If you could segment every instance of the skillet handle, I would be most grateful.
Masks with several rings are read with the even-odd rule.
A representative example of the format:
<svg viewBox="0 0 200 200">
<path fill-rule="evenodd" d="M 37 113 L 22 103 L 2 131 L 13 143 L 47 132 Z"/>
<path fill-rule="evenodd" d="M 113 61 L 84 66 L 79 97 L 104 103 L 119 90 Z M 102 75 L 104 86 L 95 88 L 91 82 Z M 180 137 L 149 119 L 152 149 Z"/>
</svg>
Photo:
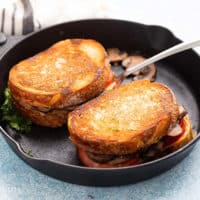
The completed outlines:
<svg viewBox="0 0 200 200">
<path fill-rule="evenodd" d="M 0 126 L 0 133 L 2 133 L 4 137 L 5 137 L 8 142 L 9 140 L 9 143 L 12 143 L 18 148 L 21 146 L 13 139 L 11 135 L 7 133 L 1 125 Z"/>
<path fill-rule="evenodd" d="M 6 141 L 15 152 L 17 152 L 19 152 L 22 157 L 22 158 L 31 159 L 31 160 L 36 159 L 34 158 L 25 152 L 16 138 L 13 138 L 16 136 L 10 136 L 12 135 L 8 134 L 6 130 L 4 130 L 4 129 L 0 124 L 0 134 L 1 132 Z M 19 134 L 18 136 L 20 136 Z M 19 156 L 19 154 L 17 153 L 18 154 Z"/>
</svg>

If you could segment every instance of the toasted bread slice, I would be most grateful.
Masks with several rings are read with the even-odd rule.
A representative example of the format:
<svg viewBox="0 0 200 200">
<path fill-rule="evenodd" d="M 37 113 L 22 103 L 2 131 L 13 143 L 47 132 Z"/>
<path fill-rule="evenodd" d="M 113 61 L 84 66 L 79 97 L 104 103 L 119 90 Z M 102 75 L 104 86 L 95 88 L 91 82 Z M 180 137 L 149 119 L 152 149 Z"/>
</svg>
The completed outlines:
<svg viewBox="0 0 200 200">
<path fill-rule="evenodd" d="M 171 90 L 165 86 L 159 83 L 154 83 L 145 80 L 141 81 L 136 81 L 107 92 L 72 111 L 68 117 L 68 125 L 71 140 L 79 147 L 87 151 L 99 154 L 115 154 L 117 155 L 130 154 L 147 147 L 154 143 L 157 143 L 163 136 L 167 134 L 169 127 L 176 122 L 179 114 L 178 106 Z"/>
<path fill-rule="evenodd" d="M 65 109 L 57 109 L 47 112 L 42 112 L 40 111 L 36 108 L 26 105 L 23 106 L 13 99 L 13 104 L 18 112 L 24 117 L 29 119 L 34 123 L 38 125 L 54 128 L 62 126 L 64 124 L 66 124 L 67 118 L 68 113 L 69 111 Z"/>
<path fill-rule="evenodd" d="M 58 42 L 48 49 L 32 57 L 20 62 L 10 70 L 9 79 L 9 85 L 12 95 L 17 99 L 28 105 L 35 106 L 42 109 L 44 108 L 55 109 L 76 105 L 86 101 L 96 96 L 103 91 L 106 86 L 106 84 L 112 73 L 108 61 L 106 52 L 103 46 L 99 43 L 93 40 L 85 39 L 69 39 Z"/>
</svg>

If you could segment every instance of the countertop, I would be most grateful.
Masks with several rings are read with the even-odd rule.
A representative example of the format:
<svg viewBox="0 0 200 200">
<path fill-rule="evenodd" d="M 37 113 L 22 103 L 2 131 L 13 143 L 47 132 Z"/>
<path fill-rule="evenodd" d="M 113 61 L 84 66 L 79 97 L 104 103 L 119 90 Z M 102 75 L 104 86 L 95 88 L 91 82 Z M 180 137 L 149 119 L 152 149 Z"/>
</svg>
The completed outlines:
<svg viewBox="0 0 200 200">
<path fill-rule="evenodd" d="M 57 180 L 42 174 L 24 163 L 10 148 L 5 141 L 2 135 L 0 133 L 0 200 L 13 200 L 24 199 L 29 200 L 33 199 L 42 200 L 47 199 L 49 200 L 53 199 L 60 200 L 65 199 L 69 200 L 78 199 L 83 200 L 81 199 L 119 200 L 117 199 L 126 200 L 132 199 L 135 200 L 139 199 L 148 200 L 180 200 L 195 200 L 200 199 L 200 144 L 198 143 L 190 155 L 179 164 L 170 170 L 157 177 L 135 184 L 117 187 L 91 187 L 75 185 Z M 199 10 L 200 4 L 198 0 L 188 1 L 181 0 L 171 1 L 149 1 L 141 0 L 137 2 L 135 1 L 118 1 L 110 0 L 108 4 L 107 1 L 93 1 L 87 0 L 84 9 L 87 9 L 87 4 L 98 2 L 101 8 L 96 8 L 93 6 L 96 10 L 101 9 L 96 17 L 104 17 L 111 18 L 126 19 L 142 23 L 160 25 L 165 26 L 172 30 L 177 36 L 184 40 L 188 40 L 199 39 L 200 29 L 196 24 L 199 24 L 200 14 Z M 71 19 L 76 19 L 76 17 L 71 17 Z M 78 16 L 78 18 L 82 18 L 82 16 Z"/>
</svg>

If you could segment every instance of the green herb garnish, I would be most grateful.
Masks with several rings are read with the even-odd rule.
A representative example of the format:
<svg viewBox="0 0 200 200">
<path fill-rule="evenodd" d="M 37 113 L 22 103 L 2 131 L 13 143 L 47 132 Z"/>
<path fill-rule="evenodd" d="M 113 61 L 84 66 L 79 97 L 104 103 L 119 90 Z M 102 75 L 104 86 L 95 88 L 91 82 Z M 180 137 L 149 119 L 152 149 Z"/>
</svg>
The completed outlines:
<svg viewBox="0 0 200 200">
<path fill-rule="evenodd" d="M 33 157 L 32 150 L 28 150 L 30 151 L 26 152 L 30 157 Z"/>
<path fill-rule="evenodd" d="M 115 131 L 120 131 L 120 129 L 116 127 L 111 127 L 110 130 Z"/>
<path fill-rule="evenodd" d="M 6 88 L 4 92 L 5 101 L 4 102 L 0 108 L 1 114 L 1 120 L 7 122 L 11 128 L 12 128 L 20 132 L 26 132 L 24 133 L 30 132 L 32 124 L 32 122 L 31 121 L 24 118 L 17 113 L 12 104 L 11 94 L 9 88 Z"/>
</svg>

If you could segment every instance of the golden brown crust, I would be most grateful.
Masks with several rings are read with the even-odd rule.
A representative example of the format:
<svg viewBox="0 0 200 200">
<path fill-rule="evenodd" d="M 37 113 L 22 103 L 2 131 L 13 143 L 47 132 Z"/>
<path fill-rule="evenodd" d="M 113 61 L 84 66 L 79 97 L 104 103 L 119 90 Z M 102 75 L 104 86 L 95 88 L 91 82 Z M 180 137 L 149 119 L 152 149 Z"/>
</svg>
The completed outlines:
<svg viewBox="0 0 200 200">
<path fill-rule="evenodd" d="M 13 96 L 20 101 L 23 101 L 25 105 L 26 104 L 37 107 L 42 110 L 43 108 L 50 109 L 58 109 L 71 106 L 77 105 L 82 103 L 88 100 L 93 98 L 102 92 L 106 87 L 107 81 L 110 76 L 111 72 L 112 73 L 108 67 L 105 67 L 105 68 L 102 75 L 97 78 L 92 84 L 87 86 L 87 87 L 69 94 L 65 93 L 50 94 L 37 94 L 25 91 L 22 90 L 16 87 L 13 83 L 9 81 L 9 87 Z"/>
<path fill-rule="evenodd" d="M 110 157 L 110 160 L 107 156 L 108 160 L 103 162 L 98 162 L 98 160 L 94 159 L 92 159 L 84 149 L 77 148 L 78 153 L 80 161 L 86 166 L 90 167 L 103 168 L 121 167 L 135 165 L 139 164 L 144 162 L 145 159 L 143 157 L 146 153 L 146 157 L 150 152 L 152 156 L 150 160 L 153 160 L 172 152 L 182 147 L 192 140 L 194 137 L 192 131 L 192 126 L 188 115 L 183 118 L 181 122 L 181 126 L 183 130 L 183 134 L 174 137 L 170 136 L 165 136 L 171 139 L 167 141 L 166 142 L 165 137 L 156 144 L 160 146 L 159 148 L 154 146 L 154 150 L 150 147 L 149 151 L 147 151 L 144 155 L 134 154 L 132 156 L 124 157 L 120 155 L 119 157 L 115 157 L 114 163 L 112 159 L 113 156 L 107 155 L 105 155 Z M 102 155 L 99 156 L 102 158 Z"/>
<path fill-rule="evenodd" d="M 22 61 L 16 65 L 10 70 L 8 83 L 15 106 L 21 114 L 30 119 L 37 124 L 50 127 L 57 127 L 66 124 L 68 109 L 71 109 L 84 102 L 98 95 L 107 87 L 107 83 L 112 74 L 105 50 L 101 44 L 93 40 L 75 39 L 68 39 L 57 43 L 48 49 L 32 57 Z"/>
<path fill-rule="evenodd" d="M 73 142 L 80 147 L 88 151 L 101 154 L 130 154 L 159 141 L 161 137 L 167 134 L 170 125 L 176 121 L 179 114 L 178 107 L 171 91 L 164 85 L 157 83 L 151 83 L 148 81 L 135 81 L 108 92 L 93 100 L 81 106 L 69 114 L 68 125 L 70 133 L 70 137 Z"/>
<path fill-rule="evenodd" d="M 16 109 L 20 114 L 26 118 L 31 120 L 33 122 L 38 125 L 45 126 L 53 128 L 59 127 L 66 123 L 67 121 L 67 116 L 69 111 L 65 110 L 54 110 L 46 113 L 38 111 L 37 109 L 34 109 L 28 106 L 23 106 L 19 104 L 14 100 L 13 99 L 13 103 Z"/>
<path fill-rule="evenodd" d="M 16 99 L 23 99 L 24 102 L 33 106 L 44 107 L 55 109 L 79 104 L 88 100 L 96 96 L 103 91 L 106 86 L 107 81 L 110 75 L 111 71 L 107 58 L 106 52 L 102 45 L 93 40 L 75 39 L 68 39 L 57 43 L 45 51 L 42 52 L 15 65 L 10 71 L 8 84 L 11 90 L 11 92 Z"/>
</svg>

